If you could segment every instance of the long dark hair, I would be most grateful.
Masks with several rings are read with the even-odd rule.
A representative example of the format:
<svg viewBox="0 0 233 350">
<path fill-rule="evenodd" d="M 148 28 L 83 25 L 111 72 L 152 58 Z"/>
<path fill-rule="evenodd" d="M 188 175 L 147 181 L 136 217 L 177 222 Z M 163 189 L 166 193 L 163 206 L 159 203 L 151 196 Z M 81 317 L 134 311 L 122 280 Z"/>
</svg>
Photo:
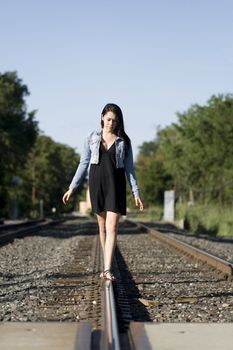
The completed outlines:
<svg viewBox="0 0 233 350">
<path fill-rule="evenodd" d="M 121 109 L 118 105 L 111 103 L 107 103 L 103 109 L 101 119 L 101 125 L 102 129 L 104 127 L 104 123 L 102 119 L 102 115 L 103 117 L 107 112 L 111 111 L 112 112 L 116 115 L 117 119 L 117 122 L 115 130 L 116 135 L 124 139 L 125 142 L 127 147 L 126 148 L 130 147 L 131 142 L 130 139 L 126 133 L 125 134 L 124 125 L 123 114 Z"/>
</svg>

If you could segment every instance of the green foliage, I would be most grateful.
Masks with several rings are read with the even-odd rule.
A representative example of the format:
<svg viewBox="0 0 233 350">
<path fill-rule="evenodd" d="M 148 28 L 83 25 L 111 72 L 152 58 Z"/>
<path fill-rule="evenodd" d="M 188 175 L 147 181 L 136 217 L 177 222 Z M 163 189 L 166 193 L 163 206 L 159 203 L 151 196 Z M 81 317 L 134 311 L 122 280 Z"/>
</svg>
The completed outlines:
<svg viewBox="0 0 233 350">
<path fill-rule="evenodd" d="M 37 122 L 34 120 L 35 112 L 27 113 L 25 98 L 29 93 L 27 88 L 17 76 L 15 72 L 11 73 L 0 74 L 0 149 L 1 151 L 0 166 L 1 171 L 15 171 L 27 159 L 27 155 L 34 143 L 38 132 Z"/>
<path fill-rule="evenodd" d="M 165 190 L 174 189 L 176 193 L 182 193 L 184 189 L 184 185 L 187 180 L 188 175 L 183 161 L 184 157 L 184 142 L 181 136 L 179 128 L 177 125 L 174 124 L 159 131 L 157 137 L 157 142 L 159 146 L 158 148 L 158 152 L 163 160 L 163 165 L 164 169 L 170 177 L 170 182 L 171 184 L 169 188 L 164 183 L 163 191 Z"/>
<path fill-rule="evenodd" d="M 212 96 L 205 106 L 193 105 L 186 112 L 177 114 L 178 122 L 158 131 L 156 139 L 152 142 L 143 143 L 137 160 L 137 167 L 142 195 L 147 205 L 154 205 L 163 201 L 163 194 L 165 190 L 174 189 L 176 196 L 176 219 L 185 219 L 185 226 L 197 234 L 202 233 L 228 235 L 233 235 L 232 203 L 233 195 L 233 159 L 232 155 L 233 145 L 233 95 L 224 95 Z M 183 204 L 187 203 L 195 205 Z"/>
<path fill-rule="evenodd" d="M 180 123 L 178 129 L 182 139 L 183 145 L 183 158 L 182 163 L 184 167 L 185 179 L 184 186 L 187 188 L 192 187 L 197 199 L 207 202 L 210 200 L 218 200 L 220 204 L 227 202 L 231 199 L 232 191 L 228 192 L 226 185 L 233 177 L 233 164 L 232 160 L 233 138 L 233 99 L 231 95 L 226 95 L 225 97 L 221 96 L 214 96 L 207 102 L 207 106 L 201 107 L 197 105 L 191 107 L 186 113 L 178 114 Z"/>
<path fill-rule="evenodd" d="M 68 204 L 65 207 L 62 202 L 62 196 L 67 189 L 76 169 L 77 165 L 79 161 L 79 157 L 72 148 L 55 142 L 49 137 L 41 134 L 37 139 L 36 144 L 29 156 L 25 169 L 22 173 L 23 182 L 21 207 L 24 206 L 23 211 L 28 212 L 30 216 L 38 217 L 39 211 L 39 202 L 42 198 L 44 205 L 44 211 L 45 215 L 51 215 L 52 208 L 56 208 L 56 213 L 58 214 L 62 211 L 71 211 L 75 205 L 75 196 L 72 196 Z"/>
<path fill-rule="evenodd" d="M 154 204 L 162 200 L 162 194 L 165 190 L 174 189 L 176 193 L 176 197 L 184 201 L 193 200 L 207 204 L 213 202 L 223 205 L 232 203 L 233 193 L 233 160 L 232 156 L 233 144 L 233 95 L 226 95 L 212 96 L 207 102 L 206 106 L 193 105 L 185 113 L 178 113 L 178 123 L 167 127 L 158 131 L 156 140 L 154 142 L 144 143 L 141 147 L 137 162 L 137 167 L 140 181 L 140 185 L 147 204 Z"/>
<path fill-rule="evenodd" d="M 129 218 L 133 218 L 139 221 L 161 221 L 163 217 L 163 207 L 158 205 L 159 206 L 151 206 L 144 210 L 142 212 L 135 209 L 130 210 L 127 214 L 127 215 Z"/>
<path fill-rule="evenodd" d="M 142 199 L 147 210 L 147 215 L 152 219 L 157 220 L 162 218 L 162 206 L 165 190 L 174 189 L 180 206 L 177 210 L 177 218 L 184 218 L 193 232 L 210 232 L 214 234 L 232 234 L 232 209 L 233 189 L 233 96 L 228 94 L 211 97 L 204 106 L 193 105 L 186 112 L 177 113 L 178 122 L 158 131 L 155 140 L 149 142 L 145 142 L 141 145 L 136 164 L 136 171 Z M 51 209 L 56 207 L 56 213 L 74 210 L 77 199 L 73 196 L 67 206 L 63 205 L 61 199 L 73 176 L 79 161 L 79 156 L 72 148 L 55 142 L 49 137 L 39 133 L 38 123 L 35 119 L 35 111 L 27 112 L 26 98 L 29 94 L 28 88 L 18 77 L 16 72 L 7 72 L 0 75 L 0 216 L 9 216 L 17 201 L 21 216 L 38 216 L 40 199 L 44 201 L 44 215 L 51 215 Z M 134 199 L 128 185 L 128 205 L 132 210 L 136 209 Z M 181 205 L 188 202 L 194 202 L 193 206 Z M 83 198 L 83 193 L 81 188 L 78 193 Z"/>
<path fill-rule="evenodd" d="M 161 221 L 163 217 L 163 207 L 161 206 L 152 206 L 154 207 L 149 207 L 146 213 L 146 218 L 147 216 L 148 220 L 153 221 Z"/>
<path fill-rule="evenodd" d="M 136 168 L 137 176 L 140 189 L 142 196 L 143 201 L 145 206 L 153 205 L 155 203 L 162 203 L 164 194 L 164 187 L 171 187 L 171 177 L 166 170 L 164 166 L 163 156 L 158 151 L 158 146 L 155 141 L 153 144 L 152 142 L 148 143 L 146 142 L 141 146 L 139 155 L 137 159 Z"/>
<path fill-rule="evenodd" d="M 35 120 L 35 111 L 27 113 L 26 103 L 25 100 L 29 93 L 28 89 L 17 76 L 17 72 L 7 72 L 3 74 L 0 73 L 0 156 L 0 196 L 1 200 L 0 205 L 0 215 L 6 215 L 9 208 L 9 204 L 12 199 L 11 189 L 14 185 L 12 182 L 16 175 L 18 176 L 20 170 L 27 159 L 29 153 L 35 143 L 38 132 L 38 126 Z"/>
<path fill-rule="evenodd" d="M 75 208 L 76 200 L 74 195 L 66 207 L 62 202 L 62 196 L 67 189 L 70 182 L 73 176 L 79 161 L 79 157 L 73 149 L 67 146 L 55 142 L 50 138 L 44 135 L 39 135 L 38 123 L 35 119 L 35 111 L 27 113 L 26 97 L 29 95 L 28 87 L 17 77 L 17 72 L 7 72 L 0 75 L 0 180 L 0 215 L 5 217 L 14 216 L 12 208 L 16 210 L 16 203 L 21 217 L 38 217 L 40 208 L 40 201 L 43 200 L 44 215 L 51 215 L 52 208 L 56 208 L 56 215 L 63 211 L 70 211 Z"/>
<path fill-rule="evenodd" d="M 196 234 L 206 234 L 215 236 L 218 235 L 233 235 L 233 208 L 223 208 L 216 205 L 206 205 L 196 204 L 191 206 L 185 205 L 178 205 L 176 208 L 176 216 L 179 218 L 184 218 L 184 228 Z"/>
</svg>

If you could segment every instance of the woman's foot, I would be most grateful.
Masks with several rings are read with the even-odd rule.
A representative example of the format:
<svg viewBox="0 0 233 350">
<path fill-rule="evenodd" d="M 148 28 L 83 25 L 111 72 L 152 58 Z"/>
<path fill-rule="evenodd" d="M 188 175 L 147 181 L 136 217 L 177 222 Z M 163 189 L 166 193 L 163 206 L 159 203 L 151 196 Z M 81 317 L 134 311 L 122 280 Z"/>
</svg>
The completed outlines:
<svg viewBox="0 0 233 350">
<path fill-rule="evenodd" d="M 101 278 L 105 277 L 104 276 L 104 272 L 102 271 L 99 276 Z"/>
<path fill-rule="evenodd" d="M 103 277 L 104 277 L 108 280 L 115 281 L 116 279 L 112 272 L 110 271 L 112 270 L 107 269 L 109 270 L 105 270 L 103 273 Z"/>
</svg>

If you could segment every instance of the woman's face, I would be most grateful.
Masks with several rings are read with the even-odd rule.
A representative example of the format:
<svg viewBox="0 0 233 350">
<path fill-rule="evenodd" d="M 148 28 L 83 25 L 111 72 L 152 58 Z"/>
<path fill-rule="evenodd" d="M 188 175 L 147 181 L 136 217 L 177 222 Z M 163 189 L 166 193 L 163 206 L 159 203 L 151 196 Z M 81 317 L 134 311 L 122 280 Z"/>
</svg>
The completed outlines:
<svg viewBox="0 0 233 350">
<path fill-rule="evenodd" d="M 102 119 L 104 124 L 104 128 L 109 131 L 112 132 L 114 132 L 115 129 L 117 124 L 117 118 L 115 114 L 111 111 L 108 111 L 103 117 L 102 115 Z"/>
</svg>

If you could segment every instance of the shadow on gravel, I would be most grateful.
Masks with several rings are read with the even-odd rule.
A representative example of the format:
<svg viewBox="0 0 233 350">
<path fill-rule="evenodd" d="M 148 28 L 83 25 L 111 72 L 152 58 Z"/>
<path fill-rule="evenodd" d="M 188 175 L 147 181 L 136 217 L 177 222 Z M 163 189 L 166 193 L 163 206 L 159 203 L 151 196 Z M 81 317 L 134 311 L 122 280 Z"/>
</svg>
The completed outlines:
<svg viewBox="0 0 233 350">
<path fill-rule="evenodd" d="M 37 232 L 33 233 L 33 235 L 44 236 L 50 236 L 56 238 L 62 238 L 60 239 L 69 238 L 75 236 L 95 235 L 98 234 L 98 225 L 96 221 L 92 221 L 94 222 L 89 222 L 77 224 L 70 224 L 68 225 L 65 223 L 47 228 L 43 228 Z"/>
<path fill-rule="evenodd" d="M 120 274 L 119 278 L 119 283 L 117 282 L 114 286 L 114 290 L 118 299 L 123 300 L 123 306 L 117 305 L 120 327 L 120 332 L 125 332 L 127 329 L 130 321 L 134 321 L 143 322 L 153 321 L 150 316 L 145 305 L 140 302 L 139 299 L 141 296 L 136 284 L 133 279 L 132 275 L 128 269 L 127 265 L 117 245 L 115 251 L 115 256 Z M 127 311 L 123 310 L 128 308 L 125 307 L 125 303 L 128 303 L 130 314 L 131 317 L 127 316 Z"/>
</svg>

